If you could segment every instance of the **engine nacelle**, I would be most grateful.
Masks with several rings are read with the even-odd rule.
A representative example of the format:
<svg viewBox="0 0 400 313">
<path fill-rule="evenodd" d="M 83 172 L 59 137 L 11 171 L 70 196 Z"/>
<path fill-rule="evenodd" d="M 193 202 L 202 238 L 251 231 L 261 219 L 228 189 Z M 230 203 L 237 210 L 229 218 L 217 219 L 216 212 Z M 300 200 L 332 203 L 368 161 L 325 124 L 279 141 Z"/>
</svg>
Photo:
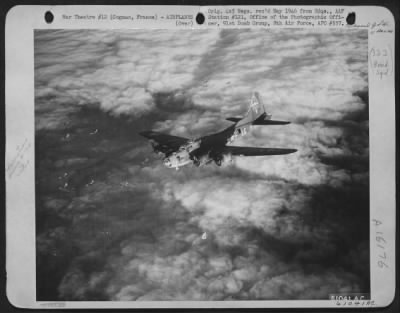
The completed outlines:
<svg viewBox="0 0 400 313">
<path fill-rule="evenodd" d="M 221 166 L 223 162 L 224 157 L 222 156 L 224 155 L 218 155 L 214 157 L 213 158 L 213 159 L 215 163 L 217 166 Z"/>
<path fill-rule="evenodd" d="M 193 164 L 197 166 L 198 167 L 209 163 L 213 161 L 214 160 L 207 155 L 204 155 L 200 157 L 192 156 L 192 158 Z"/>
<path fill-rule="evenodd" d="M 151 143 L 152 148 L 155 153 L 161 155 L 159 154 L 163 154 L 163 153 L 160 148 L 162 146 L 155 141 L 154 140 L 150 140 L 150 145 Z"/>
<path fill-rule="evenodd" d="M 186 165 L 193 162 L 191 159 L 189 154 L 186 150 L 182 150 L 174 153 L 171 155 L 165 158 L 164 161 L 165 166 L 169 167 L 170 168 L 178 168 L 182 166 Z"/>
<path fill-rule="evenodd" d="M 189 153 L 199 148 L 201 143 L 201 141 L 199 140 L 193 141 L 195 140 L 192 140 L 190 141 L 184 145 L 183 145 L 179 148 L 179 152 L 184 151 L 188 152 Z"/>
</svg>

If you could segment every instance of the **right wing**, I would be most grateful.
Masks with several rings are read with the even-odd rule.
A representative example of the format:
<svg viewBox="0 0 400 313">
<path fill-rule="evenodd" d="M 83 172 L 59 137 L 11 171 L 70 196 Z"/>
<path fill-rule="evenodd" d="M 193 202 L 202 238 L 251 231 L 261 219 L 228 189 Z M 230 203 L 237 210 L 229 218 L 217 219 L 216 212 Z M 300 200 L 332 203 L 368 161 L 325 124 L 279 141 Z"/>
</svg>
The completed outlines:
<svg viewBox="0 0 400 313">
<path fill-rule="evenodd" d="M 157 150 L 167 154 L 171 153 L 177 150 L 183 145 L 189 141 L 191 140 L 183 137 L 174 136 L 153 131 L 144 131 L 139 133 L 141 135 L 158 144 L 156 146 Z"/>
<path fill-rule="evenodd" d="M 297 151 L 296 149 L 273 148 L 267 148 L 249 147 L 227 146 L 226 145 L 223 149 L 223 153 L 234 155 L 245 156 L 252 156 L 273 155 L 277 155 L 293 153 Z"/>
<path fill-rule="evenodd" d="M 253 120 L 252 125 L 283 125 L 290 124 L 290 122 L 286 121 L 282 121 L 263 119 L 258 119 L 254 121 Z M 242 119 L 241 118 L 233 117 L 227 117 L 226 120 L 237 123 L 238 122 Z"/>
<path fill-rule="evenodd" d="M 291 123 L 287 121 L 271 120 L 265 119 L 267 120 L 257 120 L 253 122 L 253 125 L 284 125 L 289 124 Z"/>
</svg>

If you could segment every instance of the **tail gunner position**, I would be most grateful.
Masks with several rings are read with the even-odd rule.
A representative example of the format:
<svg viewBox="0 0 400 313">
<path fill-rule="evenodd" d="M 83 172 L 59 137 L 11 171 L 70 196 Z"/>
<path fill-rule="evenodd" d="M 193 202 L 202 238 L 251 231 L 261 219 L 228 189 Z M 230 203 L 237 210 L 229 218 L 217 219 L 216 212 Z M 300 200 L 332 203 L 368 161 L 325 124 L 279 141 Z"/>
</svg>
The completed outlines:
<svg viewBox="0 0 400 313">
<path fill-rule="evenodd" d="M 235 140 L 238 136 L 242 136 L 249 132 L 251 126 L 256 125 L 284 125 L 291 122 L 271 120 L 271 115 L 266 113 L 263 105 L 260 100 L 258 92 L 255 92 L 251 99 L 250 106 L 246 114 L 243 118 L 239 118 L 231 117 L 226 119 L 235 123 L 222 131 L 193 140 L 152 131 L 144 131 L 139 134 L 149 139 L 155 152 L 165 154 L 164 161 L 165 166 L 178 169 L 180 167 L 189 164 L 193 164 L 198 166 L 210 163 L 213 161 L 220 167 L 224 156 L 251 156 L 274 155 L 288 154 L 298 151 L 295 149 L 273 148 L 243 147 L 235 146 L 226 146 Z"/>
</svg>

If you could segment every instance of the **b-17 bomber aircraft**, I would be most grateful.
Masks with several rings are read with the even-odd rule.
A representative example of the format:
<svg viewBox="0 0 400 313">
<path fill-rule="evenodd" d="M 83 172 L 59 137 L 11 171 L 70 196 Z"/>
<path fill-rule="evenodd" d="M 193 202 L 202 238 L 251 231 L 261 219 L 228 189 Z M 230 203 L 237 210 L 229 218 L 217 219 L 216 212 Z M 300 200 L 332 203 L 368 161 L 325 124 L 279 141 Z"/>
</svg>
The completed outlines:
<svg viewBox="0 0 400 313">
<path fill-rule="evenodd" d="M 219 132 L 193 140 L 186 138 L 175 136 L 154 131 L 144 131 L 139 134 L 149 139 L 153 147 L 154 152 L 159 153 L 164 155 L 164 165 L 170 168 L 178 168 L 189 164 L 193 164 L 199 166 L 211 163 L 213 161 L 220 167 L 225 156 L 250 156 L 279 155 L 292 153 L 297 151 L 296 149 L 270 148 L 234 146 L 227 145 L 232 143 L 235 139 L 248 133 L 252 125 L 284 125 L 291 122 L 272 120 L 271 115 L 266 113 L 258 92 L 254 92 L 250 102 L 250 106 L 246 114 L 243 118 L 230 117 L 226 119 L 234 124 Z"/>
</svg>

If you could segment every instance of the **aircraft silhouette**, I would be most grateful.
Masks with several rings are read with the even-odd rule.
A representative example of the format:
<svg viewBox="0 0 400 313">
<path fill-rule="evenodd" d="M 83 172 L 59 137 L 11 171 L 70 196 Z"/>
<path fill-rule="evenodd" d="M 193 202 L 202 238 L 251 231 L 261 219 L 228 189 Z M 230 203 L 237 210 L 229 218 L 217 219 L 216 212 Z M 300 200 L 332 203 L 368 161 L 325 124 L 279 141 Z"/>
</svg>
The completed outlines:
<svg viewBox="0 0 400 313">
<path fill-rule="evenodd" d="M 185 165 L 192 164 L 199 166 L 211 163 L 213 161 L 220 167 L 225 156 L 250 156 L 279 155 L 292 153 L 297 151 L 296 149 L 274 148 L 244 147 L 226 145 L 233 142 L 239 136 L 245 135 L 253 125 L 284 125 L 291 122 L 271 120 L 272 115 L 266 113 L 258 92 L 254 92 L 250 102 L 250 106 L 246 114 L 243 118 L 230 117 L 226 119 L 234 123 L 234 124 L 219 132 L 193 140 L 186 138 L 175 136 L 154 131 L 144 131 L 139 134 L 149 139 L 156 153 L 164 154 L 164 165 L 170 168 L 178 168 Z"/>
</svg>

